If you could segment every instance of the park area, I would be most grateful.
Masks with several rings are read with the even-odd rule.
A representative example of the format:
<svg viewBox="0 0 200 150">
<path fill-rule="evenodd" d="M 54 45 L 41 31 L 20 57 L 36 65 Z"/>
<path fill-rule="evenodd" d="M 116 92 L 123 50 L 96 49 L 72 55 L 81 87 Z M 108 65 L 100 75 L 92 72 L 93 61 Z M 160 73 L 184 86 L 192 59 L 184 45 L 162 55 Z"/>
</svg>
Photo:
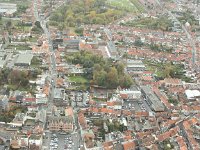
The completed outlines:
<svg viewBox="0 0 200 150">
<path fill-rule="evenodd" d="M 137 12 L 135 13 L 139 12 L 143 12 L 144 10 L 144 8 L 142 4 L 137 0 L 107 0 L 107 4 L 113 7 L 115 7 L 119 9 L 125 10 L 131 12 Z"/>
</svg>

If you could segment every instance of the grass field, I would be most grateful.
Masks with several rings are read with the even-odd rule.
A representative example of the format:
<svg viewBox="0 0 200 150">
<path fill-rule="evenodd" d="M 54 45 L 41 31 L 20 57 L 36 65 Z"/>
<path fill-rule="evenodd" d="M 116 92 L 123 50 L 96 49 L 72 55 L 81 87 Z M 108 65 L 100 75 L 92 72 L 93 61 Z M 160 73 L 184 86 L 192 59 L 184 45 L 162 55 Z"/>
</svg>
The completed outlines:
<svg viewBox="0 0 200 150">
<path fill-rule="evenodd" d="M 89 81 L 83 77 L 81 76 L 71 76 L 69 77 L 70 81 L 75 82 L 78 84 L 87 84 Z"/>
<path fill-rule="evenodd" d="M 144 11 L 144 8 L 141 3 L 137 0 L 107 0 L 107 4 L 113 7 L 115 7 L 119 9 L 125 10 L 131 12 L 140 12 Z"/>
<path fill-rule="evenodd" d="M 75 86 L 73 87 L 72 88 L 76 90 L 84 90 L 82 91 L 88 90 L 89 86 L 89 82 L 90 83 L 88 79 L 87 79 L 82 76 L 70 76 L 69 79 L 70 81 L 75 83 Z"/>
</svg>

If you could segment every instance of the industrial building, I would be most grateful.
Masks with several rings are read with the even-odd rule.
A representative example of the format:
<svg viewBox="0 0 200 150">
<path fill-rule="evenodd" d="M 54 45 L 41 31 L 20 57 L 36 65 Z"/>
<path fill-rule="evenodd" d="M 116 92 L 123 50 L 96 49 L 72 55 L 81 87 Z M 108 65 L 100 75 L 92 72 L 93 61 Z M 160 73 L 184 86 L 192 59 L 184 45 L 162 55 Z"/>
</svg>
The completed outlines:
<svg viewBox="0 0 200 150">
<path fill-rule="evenodd" d="M 165 109 L 165 108 L 162 102 L 161 101 L 156 95 L 151 88 L 152 87 L 146 86 L 141 86 L 141 91 L 143 95 L 144 96 L 147 103 L 149 105 L 153 111 L 157 112 L 164 111 Z"/>
<path fill-rule="evenodd" d="M 16 65 L 14 66 L 30 66 L 31 64 L 32 58 L 33 60 L 33 55 L 31 54 L 19 54 L 17 58 L 17 59 L 14 64 Z"/>
</svg>

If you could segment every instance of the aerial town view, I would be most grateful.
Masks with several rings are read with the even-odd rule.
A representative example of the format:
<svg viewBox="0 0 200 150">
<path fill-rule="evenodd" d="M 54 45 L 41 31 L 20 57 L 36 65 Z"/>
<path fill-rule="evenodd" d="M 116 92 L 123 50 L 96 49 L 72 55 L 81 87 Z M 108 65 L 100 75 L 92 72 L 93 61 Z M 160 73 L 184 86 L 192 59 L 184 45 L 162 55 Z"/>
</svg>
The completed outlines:
<svg viewBox="0 0 200 150">
<path fill-rule="evenodd" d="M 200 150 L 200 0 L 0 0 L 0 150 Z"/>
</svg>

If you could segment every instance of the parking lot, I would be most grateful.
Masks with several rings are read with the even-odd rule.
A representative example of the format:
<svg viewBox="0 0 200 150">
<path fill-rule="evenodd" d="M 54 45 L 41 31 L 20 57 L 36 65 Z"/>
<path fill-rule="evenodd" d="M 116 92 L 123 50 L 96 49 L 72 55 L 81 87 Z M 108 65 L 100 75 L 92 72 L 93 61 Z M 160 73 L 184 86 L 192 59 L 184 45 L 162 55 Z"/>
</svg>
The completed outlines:
<svg viewBox="0 0 200 150">
<path fill-rule="evenodd" d="M 58 134 L 53 133 L 55 134 L 51 134 L 49 141 L 49 146 L 48 146 L 50 150 L 78 150 L 79 146 L 79 138 L 77 133 L 67 134 L 62 134 L 56 133 Z"/>
<path fill-rule="evenodd" d="M 138 111 L 145 111 L 152 112 L 151 108 L 149 107 L 145 100 L 139 101 L 135 101 L 127 100 L 129 101 L 124 101 L 123 107 L 124 109 L 128 109 Z"/>
</svg>

